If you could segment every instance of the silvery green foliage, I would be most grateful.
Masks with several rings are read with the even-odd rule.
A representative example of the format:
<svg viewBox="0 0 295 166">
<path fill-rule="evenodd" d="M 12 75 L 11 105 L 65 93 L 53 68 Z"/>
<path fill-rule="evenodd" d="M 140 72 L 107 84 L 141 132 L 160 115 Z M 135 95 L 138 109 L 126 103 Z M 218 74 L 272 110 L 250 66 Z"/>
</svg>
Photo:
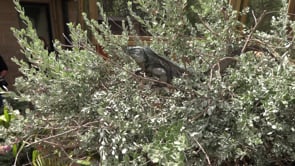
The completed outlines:
<svg viewBox="0 0 295 166">
<path fill-rule="evenodd" d="M 242 28 L 246 36 L 252 31 L 236 20 L 237 13 L 226 3 L 218 0 L 200 1 L 200 6 L 188 6 L 188 1 L 163 0 L 159 1 L 136 0 L 137 9 L 146 14 L 139 16 L 130 9 L 131 19 L 122 25 L 123 29 L 122 36 L 113 36 L 106 16 L 101 7 L 101 15 L 104 21 L 100 24 L 84 15 L 85 21 L 93 36 L 109 55 L 109 59 L 105 60 L 95 53 L 94 46 L 89 42 L 88 33 L 78 25 L 68 24 L 72 39 L 70 47 L 65 48 L 59 41 L 55 41 L 55 51 L 49 54 L 42 46 L 29 20 L 17 5 L 20 16 L 27 25 L 26 29 L 12 29 L 26 58 L 36 67 L 32 67 L 19 60 L 15 60 L 24 76 L 17 79 L 15 86 L 20 96 L 32 102 L 35 108 L 27 117 L 29 124 L 25 132 L 33 141 L 39 141 L 49 147 L 60 151 L 74 162 L 89 156 L 89 160 L 98 162 L 104 165 L 140 165 L 152 162 L 164 165 L 211 165 L 241 163 L 259 165 L 276 161 L 294 160 L 294 109 L 295 105 L 294 66 L 289 60 L 293 47 L 293 40 L 286 40 L 286 35 L 275 25 L 286 25 L 286 20 L 274 18 L 273 25 L 278 28 L 269 33 L 253 32 L 252 38 L 259 40 L 271 54 L 263 51 L 260 58 L 252 51 L 237 56 L 238 64 L 235 68 L 228 68 L 224 74 L 214 70 L 208 75 L 204 75 L 220 58 L 231 55 L 234 50 L 244 46 L 245 40 L 241 38 L 242 34 L 238 29 Z M 133 18 L 141 23 L 154 38 L 150 44 L 157 53 L 167 56 L 186 68 L 193 70 L 195 77 L 174 79 L 173 88 L 150 88 L 153 81 L 141 78 L 133 74 L 136 67 L 128 58 L 124 51 L 128 42 L 128 35 L 134 35 Z M 196 24 L 189 18 L 193 13 L 198 18 Z M 192 13 L 186 14 L 188 7 Z M 146 43 L 138 41 L 139 46 Z M 283 11 L 279 17 L 284 18 Z M 71 149 L 66 148 L 71 145 Z"/>
</svg>

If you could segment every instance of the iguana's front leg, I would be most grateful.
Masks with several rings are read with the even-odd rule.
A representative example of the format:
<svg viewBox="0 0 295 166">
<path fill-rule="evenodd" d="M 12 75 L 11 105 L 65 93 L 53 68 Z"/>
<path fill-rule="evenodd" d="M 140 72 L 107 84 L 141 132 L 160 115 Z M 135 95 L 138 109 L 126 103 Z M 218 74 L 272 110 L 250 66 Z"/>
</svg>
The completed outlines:
<svg viewBox="0 0 295 166">
<path fill-rule="evenodd" d="M 143 76 L 143 73 L 142 75 L 143 70 L 141 68 L 140 70 L 136 70 L 135 73 L 136 75 Z"/>
<path fill-rule="evenodd" d="M 149 73 L 153 76 L 159 78 L 160 83 L 161 82 L 165 82 L 170 83 L 171 81 L 171 80 L 167 75 L 167 73 L 165 69 L 161 67 L 157 67 L 149 66 L 147 69 L 147 73 Z M 157 84 L 157 85 L 162 86 L 163 86 L 166 84 L 158 83 Z"/>
</svg>

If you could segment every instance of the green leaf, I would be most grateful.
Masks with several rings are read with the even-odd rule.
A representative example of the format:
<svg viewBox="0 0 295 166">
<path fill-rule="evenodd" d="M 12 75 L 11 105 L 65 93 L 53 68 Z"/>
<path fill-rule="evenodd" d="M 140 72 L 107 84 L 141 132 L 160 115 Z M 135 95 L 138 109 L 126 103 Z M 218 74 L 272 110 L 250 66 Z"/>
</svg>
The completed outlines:
<svg viewBox="0 0 295 166">
<path fill-rule="evenodd" d="M 90 157 L 86 158 L 88 159 L 82 160 L 76 160 L 76 163 L 79 164 L 86 166 L 92 165 L 91 164 Z"/>
</svg>

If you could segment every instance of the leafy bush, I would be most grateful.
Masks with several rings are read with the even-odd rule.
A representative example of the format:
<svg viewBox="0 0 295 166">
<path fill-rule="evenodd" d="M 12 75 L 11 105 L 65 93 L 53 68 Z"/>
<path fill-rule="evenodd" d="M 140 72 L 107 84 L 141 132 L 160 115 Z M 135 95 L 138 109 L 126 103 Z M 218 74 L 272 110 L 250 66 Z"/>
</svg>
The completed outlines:
<svg viewBox="0 0 295 166">
<path fill-rule="evenodd" d="M 142 24 L 152 36 L 151 46 L 158 54 L 165 55 L 194 73 L 195 77 L 174 79 L 173 87 L 167 88 L 150 88 L 154 80 L 140 77 L 134 74 L 135 65 L 125 53 L 129 35 L 135 35 L 131 19 L 122 25 L 124 30 L 121 36 L 112 35 L 106 14 L 100 9 L 104 22 L 100 24 L 84 15 L 85 21 L 97 42 L 101 45 L 109 56 L 107 60 L 96 54 L 94 47 L 87 38 L 87 32 L 78 25 L 68 24 L 72 39 L 70 47 L 64 48 L 60 41 L 55 41 L 55 52 L 48 53 L 43 47 L 30 22 L 16 2 L 17 9 L 28 28 L 13 31 L 26 57 L 32 63 L 33 67 L 20 60 L 14 59 L 24 76 L 16 79 L 16 93 L 33 103 L 34 109 L 27 114 L 23 134 L 27 144 L 38 149 L 43 156 L 58 155 L 61 159 L 86 165 L 98 163 L 105 165 L 142 165 L 152 163 L 163 165 L 201 165 L 252 164 L 256 165 L 279 164 L 294 161 L 294 133 L 294 110 L 295 106 L 294 65 L 289 59 L 292 54 L 294 37 L 290 39 L 286 26 L 293 29 L 295 24 L 287 19 L 285 5 L 278 17 L 273 19 L 273 27 L 269 33 L 256 31 L 255 24 L 251 30 L 239 23 L 236 19 L 238 12 L 232 10 L 228 3 L 219 0 L 199 1 L 200 7 L 187 6 L 186 0 L 176 1 L 169 0 L 155 1 L 136 0 L 139 11 L 146 14 L 142 17 L 137 15 L 129 6 L 132 17 Z M 230 57 L 237 63 L 230 68 L 223 66 L 223 57 Z M 190 18 L 193 13 L 198 18 L 195 24 Z M 138 40 L 138 46 L 147 44 Z"/>
</svg>

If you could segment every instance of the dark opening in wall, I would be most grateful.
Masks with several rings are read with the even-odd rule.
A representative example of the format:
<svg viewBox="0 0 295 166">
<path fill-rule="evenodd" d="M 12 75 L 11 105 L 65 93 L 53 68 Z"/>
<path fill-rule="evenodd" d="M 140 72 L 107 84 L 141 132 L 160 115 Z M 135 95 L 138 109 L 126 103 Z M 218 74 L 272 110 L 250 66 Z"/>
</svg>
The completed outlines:
<svg viewBox="0 0 295 166">
<path fill-rule="evenodd" d="M 20 4 L 24 9 L 25 10 L 25 14 L 29 17 L 34 27 L 35 28 L 40 39 L 44 41 L 44 44 L 46 48 L 50 51 L 54 50 L 53 49 L 53 42 L 52 44 L 53 39 L 52 34 L 52 30 L 51 25 L 52 25 L 50 17 L 49 4 L 45 3 L 34 3 L 24 2 Z M 20 26 L 21 28 L 25 27 L 25 26 L 21 21 Z"/>
</svg>

